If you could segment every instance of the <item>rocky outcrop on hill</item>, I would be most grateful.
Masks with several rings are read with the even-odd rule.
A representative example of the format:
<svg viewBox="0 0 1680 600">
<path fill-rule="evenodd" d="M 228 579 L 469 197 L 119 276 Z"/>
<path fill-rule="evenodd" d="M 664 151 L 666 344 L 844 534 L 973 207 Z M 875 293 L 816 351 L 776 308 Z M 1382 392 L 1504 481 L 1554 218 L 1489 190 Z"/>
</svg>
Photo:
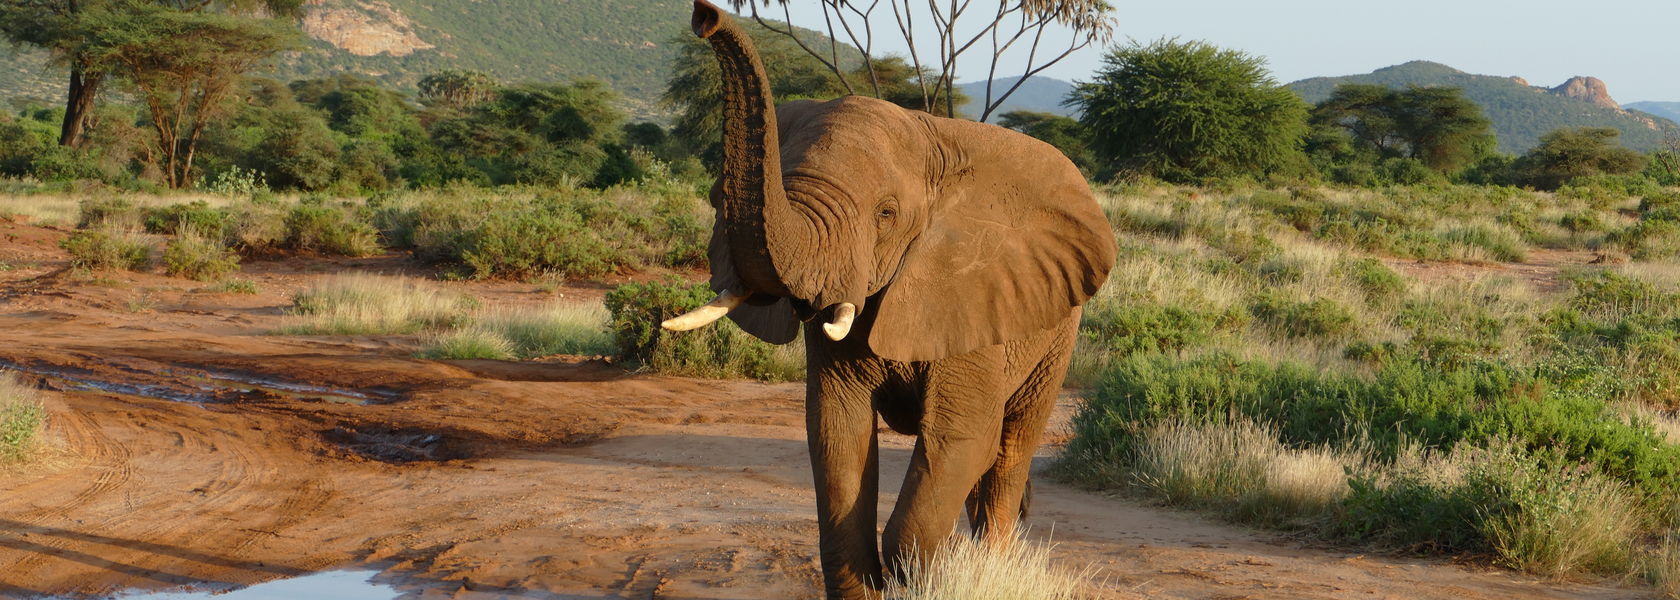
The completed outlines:
<svg viewBox="0 0 1680 600">
<path fill-rule="evenodd" d="M 413 25 L 407 17 L 386 3 L 376 0 L 350 2 L 327 7 L 322 0 L 312 0 L 303 22 L 303 29 L 309 36 L 326 42 L 357 56 L 372 56 L 380 54 L 395 56 L 406 56 L 420 50 L 431 49 L 435 46 L 421 39 L 413 30 Z"/>
<path fill-rule="evenodd" d="M 1598 106 L 1623 112 L 1619 104 L 1612 99 L 1604 82 L 1594 77 L 1576 76 L 1560 85 L 1549 90 L 1553 94 L 1590 103 Z"/>
</svg>

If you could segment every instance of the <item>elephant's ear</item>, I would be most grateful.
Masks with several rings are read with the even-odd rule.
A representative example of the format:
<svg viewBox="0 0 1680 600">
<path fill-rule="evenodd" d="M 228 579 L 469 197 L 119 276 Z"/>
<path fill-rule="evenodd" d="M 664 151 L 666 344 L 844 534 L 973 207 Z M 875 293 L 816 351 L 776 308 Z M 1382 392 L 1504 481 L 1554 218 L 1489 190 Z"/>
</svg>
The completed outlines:
<svg viewBox="0 0 1680 600">
<path fill-rule="evenodd" d="M 932 360 L 1032 335 L 1059 322 L 1098 291 L 1115 261 L 1116 247 L 1112 230 L 1081 174 L 1057 149 L 1029 137 L 991 125 L 936 119 L 933 127 L 936 137 L 943 131 L 948 150 L 939 153 L 944 161 L 961 161 L 938 168 L 945 174 L 933 182 L 935 199 L 925 229 L 910 246 L 896 276 L 880 293 L 869 338 L 870 349 L 884 358 L 905 361 Z"/>
<path fill-rule="evenodd" d="M 774 344 L 785 344 L 795 340 L 801 327 L 796 311 L 786 297 L 767 304 L 756 303 L 761 296 L 756 296 L 729 312 L 727 316 L 746 332 L 766 342 Z M 747 289 L 734 271 L 725 233 L 715 227 L 707 250 L 711 273 L 710 286 L 714 292 L 721 292 L 726 289 L 739 293 Z M 715 186 L 712 193 L 714 207 L 720 190 Z"/>
</svg>

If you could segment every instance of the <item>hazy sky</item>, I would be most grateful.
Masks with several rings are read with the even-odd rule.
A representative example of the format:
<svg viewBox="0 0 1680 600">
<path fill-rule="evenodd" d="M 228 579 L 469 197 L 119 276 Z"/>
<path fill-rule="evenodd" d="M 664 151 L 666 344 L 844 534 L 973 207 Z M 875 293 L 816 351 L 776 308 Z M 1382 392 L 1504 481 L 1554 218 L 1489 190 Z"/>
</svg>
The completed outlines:
<svg viewBox="0 0 1680 600">
<path fill-rule="evenodd" d="M 1523 77 L 1533 85 L 1554 86 L 1575 75 L 1595 76 L 1607 82 L 1611 95 L 1620 103 L 1649 100 L 1680 101 L 1680 0 L 1635 0 L 1601 4 L 1570 0 L 1210 0 L 1201 2 L 1166 0 L 1110 0 L 1119 14 L 1116 44 L 1129 38 L 1147 42 L 1165 36 L 1202 40 L 1266 57 L 1275 76 L 1284 82 L 1315 76 L 1355 74 L 1416 59 L 1436 61 L 1471 73 Z M 1065 80 L 1085 79 L 1100 63 L 1101 51 L 1085 50 L 1044 73 Z M 984 63 L 975 59 L 960 67 L 960 80 L 984 79 Z M 794 20 L 804 27 L 819 26 L 821 16 L 813 7 L 794 11 Z M 893 51 L 902 53 L 902 41 L 887 37 L 877 42 L 894 41 Z M 815 6 L 814 2 L 795 0 L 793 5 Z M 977 7 L 990 0 L 973 0 Z"/>
</svg>

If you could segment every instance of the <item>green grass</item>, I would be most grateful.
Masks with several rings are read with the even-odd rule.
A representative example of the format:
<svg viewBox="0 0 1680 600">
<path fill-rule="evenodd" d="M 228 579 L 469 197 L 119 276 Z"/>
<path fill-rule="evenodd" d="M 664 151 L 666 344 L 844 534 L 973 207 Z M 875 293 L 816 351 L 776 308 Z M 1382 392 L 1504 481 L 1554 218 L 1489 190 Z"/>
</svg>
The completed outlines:
<svg viewBox="0 0 1680 600">
<path fill-rule="evenodd" d="M 221 293 L 252 295 L 259 293 L 258 285 L 252 280 L 246 279 L 230 279 L 209 288 L 210 290 Z"/>
<path fill-rule="evenodd" d="M 35 389 L 23 383 L 14 373 L 0 371 L 0 463 L 18 462 L 28 459 L 40 443 L 46 423 L 46 414 Z"/>
<path fill-rule="evenodd" d="M 1087 306 L 1069 383 L 1086 389 L 1087 402 L 1074 419 L 1075 434 L 1056 468 L 1061 477 L 1093 487 L 1127 490 L 1167 503 L 1204 509 L 1231 520 L 1302 532 L 1320 538 L 1402 550 L 1484 555 L 1498 564 L 1551 577 L 1642 572 L 1652 581 L 1665 582 L 1663 550 L 1653 542 L 1673 532 L 1671 509 L 1680 499 L 1680 447 L 1674 419 L 1680 396 L 1680 269 L 1662 248 L 1668 241 L 1672 191 L 1635 188 L 1553 194 L 1459 186 L 1365 190 L 1220 190 L 1140 186 L 1111 188 L 1099 196 L 1123 249 L 1107 284 Z M 1563 268 L 1550 283 L 1507 276 L 1495 263 L 1529 260 L 1541 249 L 1634 255 L 1631 264 Z M 1467 263 L 1468 278 L 1411 278 L 1385 265 L 1396 260 Z"/>
<path fill-rule="evenodd" d="M 555 355 L 611 356 L 616 354 L 617 348 L 607 326 L 609 314 L 600 304 L 555 303 L 537 307 L 502 307 L 485 310 L 473 316 L 471 325 L 439 334 L 418 354 L 423 357 L 456 359 L 477 358 L 502 359 L 529 359 Z"/>
<path fill-rule="evenodd" d="M 277 333 L 293 335 L 373 335 L 406 334 L 429 330 L 444 330 L 467 322 L 477 303 L 471 297 L 447 292 L 423 281 L 397 277 L 362 274 L 343 274 L 325 278 L 292 296 L 292 323 L 281 328 Z"/>
</svg>

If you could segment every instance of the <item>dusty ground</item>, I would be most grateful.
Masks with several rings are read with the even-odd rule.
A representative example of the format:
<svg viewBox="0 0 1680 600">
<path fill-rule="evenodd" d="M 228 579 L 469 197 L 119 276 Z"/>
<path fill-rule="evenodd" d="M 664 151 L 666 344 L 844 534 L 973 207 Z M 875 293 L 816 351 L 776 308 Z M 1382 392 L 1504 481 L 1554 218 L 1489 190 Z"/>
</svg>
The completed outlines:
<svg viewBox="0 0 1680 600">
<path fill-rule="evenodd" d="M 282 322 L 287 294 L 322 274 L 344 269 L 403 271 L 403 260 L 258 262 L 245 268 L 263 292 L 255 296 L 220 294 L 183 280 L 128 273 L 91 280 L 57 272 L 64 260 L 54 245 L 63 233 L 0 221 L 0 365 L 26 370 L 46 388 L 58 450 L 44 466 L 0 473 L 0 597 L 103 593 L 126 588 L 229 587 L 350 565 L 374 565 L 411 598 L 570 598 L 771 599 L 812 597 L 816 580 L 814 511 L 802 431 L 801 386 L 637 375 L 584 359 L 520 363 L 414 360 L 411 338 L 280 337 L 262 334 Z M 1613 584 L 1550 584 L 1496 569 L 1328 549 L 1212 522 L 1193 515 L 1073 489 L 1039 478 L 1031 535 L 1055 539 L 1057 561 L 1075 568 L 1092 565 L 1103 598 L 1633 598 L 1645 593 Z M 552 296 L 527 284 L 472 285 L 490 303 L 538 302 Z M 886 440 L 883 515 L 908 454 L 909 439 L 888 434 Z M 599 287 L 560 290 L 567 295 L 599 295 Z"/>
</svg>

